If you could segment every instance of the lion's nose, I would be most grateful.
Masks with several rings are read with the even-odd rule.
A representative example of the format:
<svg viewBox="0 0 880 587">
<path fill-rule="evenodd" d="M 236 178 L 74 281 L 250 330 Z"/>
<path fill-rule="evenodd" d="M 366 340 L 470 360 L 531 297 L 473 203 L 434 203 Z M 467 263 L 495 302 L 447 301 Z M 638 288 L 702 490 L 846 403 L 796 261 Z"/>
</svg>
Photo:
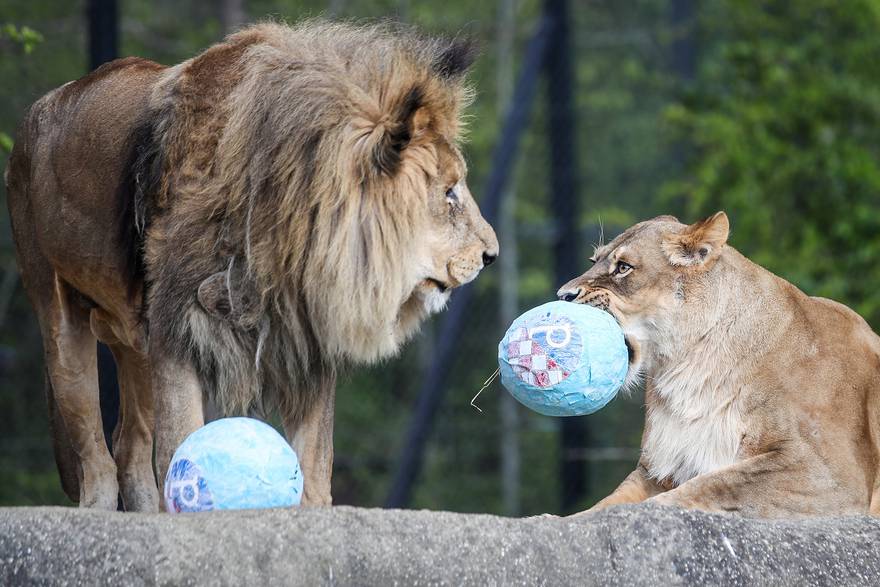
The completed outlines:
<svg viewBox="0 0 880 587">
<path fill-rule="evenodd" d="M 486 252 L 482 253 L 482 258 L 484 266 L 488 266 L 492 264 L 496 259 L 498 255 Z"/>
<path fill-rule="evenodd" d="M 581 294 L 581 288 L 575 288 L 571 289 L 561 288 L 557 293 L 558 298 L 563 301 L 571 302 L 578 298 Z"/>
</svg>

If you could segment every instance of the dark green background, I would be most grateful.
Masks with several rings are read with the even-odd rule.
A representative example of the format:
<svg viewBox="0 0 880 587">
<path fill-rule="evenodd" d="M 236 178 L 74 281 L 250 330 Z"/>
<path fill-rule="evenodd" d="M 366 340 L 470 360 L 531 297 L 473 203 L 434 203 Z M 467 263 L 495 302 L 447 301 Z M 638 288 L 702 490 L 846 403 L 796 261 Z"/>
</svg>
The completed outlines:
<svg viewBox="0 0 880 587">
<path fill-rule="evenodd" d="M 828 296 L 851 305 L 875 326 L 880 320 L 880 197 L 880 34 L 880 2 L 874 0 L 696 1 L 681 23 L 674 20 L 672 3 L 656 0 L 572 2 L 581 240 L 578 255 L 585 262 L 602 231 L 609 238 L 634 221 L 667 212 L 691 221 L 722 208 L 731 216 L 733 245 L 812 294 Z M 470 399 L 495 368 L 496 345 L 505 328 L 499 313 L 499 267 L 494 265 L 477 280 L 478 295 L 450 369 L 450 387 L 433 431 L 412 506 L 461 511 L 532 514 L 560 508 L 558 421 L 521 409 L 517 440 L 521 449 L 520 506 L 506 511 L 501 499 L 499 399 L 505 392 L 496 384 L 480 396 L 481 414 L 469 406 Z M 61 492 L 51 453 L 43 395 L 40 341 L 34 317 L 18 284 L 4 203 L 0 223 L 0 497 L 0 504 L 69 503 Z M 343 378 L 337 399 L 335 502 L 378 507 L 383 504 L 422 373 L 430 361 L 435 340 L 436 320 L 395 359 L 370 368 L 352 368 Z M 471 78 L 478 96 L 469 113 L 469 184 L 479 199 L 499 130 L 497 41 L 503 28 L 498 9 L 503 1 L 426 0 L 309 2 L 253 0 L 245 3 L 248 19 L 277 18 L 295 20 L 333 9 L 343 18 L 397 17 L 439 33 L 465 33 L 482 40 L 483 52 Z M 15 125 L 28 104 L 49 89 L 85 73 L 87 65 L 83 0 L 5 0 L 0 8 L 0 37 L 0 133 L 0 148 L 8 150 Z M 557 286 L 551 254 L 553 227 L 549 193 L 547 113 L 553 106 L 542 93 L 520 152 L 514 178 L 519 307 L 523 310 L 551 298 Z M 170 65 L 192 55 L 222 37 L 219 1 L 121 0 L 121 55 L 142 55 Z M 611 490 L 633 466 L 641 432 L 642 398 L 638 392 L 586 418 L 595 449 L 590 460 L 573 455 L 591 473 L 585 507 Z M 537 19 L 539 1 L 515 1 L 515 66 Z M 23 43 L 18 34 L 24 25 L 42 34 L 42 41 Z M 673 59 L 675 44 L 693 61 Z"/>
</svg>

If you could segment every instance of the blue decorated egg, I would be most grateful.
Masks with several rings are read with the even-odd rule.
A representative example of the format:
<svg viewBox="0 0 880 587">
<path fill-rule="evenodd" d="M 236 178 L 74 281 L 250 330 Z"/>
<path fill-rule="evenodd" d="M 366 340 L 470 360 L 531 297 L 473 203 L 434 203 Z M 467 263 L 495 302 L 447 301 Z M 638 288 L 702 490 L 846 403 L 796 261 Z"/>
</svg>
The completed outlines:
<svg viewBox="0 0 880 587">
<path fill-rule="evenodd" d="M 164 494 L 167 511 L 172 513 L 240 509 L 253 509 L 298 506 L 303 492 L 303 478 L 296 454 L 282 436 L 272 427 L 256 419 L 236 417 L 216 420 L 193 432 L 176 450 L 166 476 Z"/>
<path fill-rule="evenodd" d="M 499 345 L 499 364 L 501 380 L 506 389 L 520 402 L 531 409 L 547 416 L 574 416 L 590 414 L 602 408 L 615 397 L 625 380 L 628 369 L 628 353 L 621 328 L 609 313 L 591 306 L 559 301 L 553 301 L 529 310 L 513 321 Z"/>
</svg>

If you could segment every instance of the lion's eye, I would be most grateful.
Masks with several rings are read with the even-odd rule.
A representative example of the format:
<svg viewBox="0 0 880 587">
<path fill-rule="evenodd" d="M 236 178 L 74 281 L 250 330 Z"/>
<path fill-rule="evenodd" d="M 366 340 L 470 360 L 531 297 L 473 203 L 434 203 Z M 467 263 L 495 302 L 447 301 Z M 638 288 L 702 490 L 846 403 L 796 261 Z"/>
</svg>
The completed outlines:
<svg viewBox="0 0 880 587">
<path fill-rule="evenodd" d="M 620 276 L 626 275 L 633 270 L 633 266 L 627 263 L 622 261 L 618 261 L 615 267 L 614 274 Z"/>
<path fill-rule="evenodd" d="M 459 185 L 455 183 L 455 185 L 446 190 L 446 196 L 447 200 L 451 203 L 457 203 L 459 200 Z"/>
</svg>

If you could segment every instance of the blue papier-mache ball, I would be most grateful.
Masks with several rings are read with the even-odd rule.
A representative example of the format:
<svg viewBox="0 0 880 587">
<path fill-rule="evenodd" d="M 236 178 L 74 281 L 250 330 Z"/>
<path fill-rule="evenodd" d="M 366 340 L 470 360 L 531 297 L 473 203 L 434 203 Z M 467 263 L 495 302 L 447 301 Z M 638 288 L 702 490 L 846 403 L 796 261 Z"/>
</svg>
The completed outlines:
<svg viewBox="0 0 880 587">
<path fill-rule="evenodd" d="M 251 418 L 236 417 L 216 420 L 193 432 L 176 450 L 166 476 L 164 495 L 167 511 L 173 513 L 217 510 L 254 509 L 295 506 L 300 504 L 303 491 L 303 477 L 296 454 L 282 436 L 271 426 Z"/>
<path fill-rule="evenodd" d="M 574 416 L 590 414 L 599 410 L 614 398 L 625 380 L 628 369 L 628 353 L 621 328 L 609 313 L 594 307 L 562 301 L 553 301 L 529 310 L 513 321 L 499 345 L 499 364 L 501 380 L 506 389 L 520 402 L 531 409 L 547 416 Z"/>
</svg>

